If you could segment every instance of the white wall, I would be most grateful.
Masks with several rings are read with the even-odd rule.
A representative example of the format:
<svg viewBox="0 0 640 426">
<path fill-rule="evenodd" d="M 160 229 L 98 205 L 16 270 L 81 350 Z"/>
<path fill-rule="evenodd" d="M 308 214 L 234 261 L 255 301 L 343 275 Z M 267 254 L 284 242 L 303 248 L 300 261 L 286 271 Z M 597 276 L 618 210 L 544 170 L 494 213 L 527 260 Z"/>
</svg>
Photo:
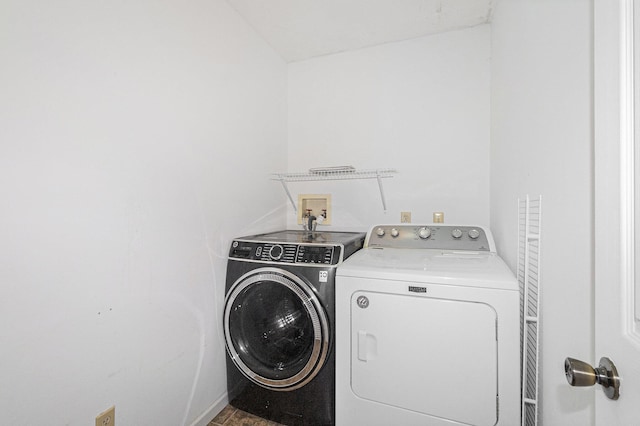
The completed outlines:
<svg viewBox="0 0 640 426">
<path fill-rule="evenodd" d="M 542 232 L 541 369 L 541 425 L 588 425 L 593 423 L 593 388 L 581 389 L 568 387 L 564 376 L 563 361 L 567 355 L 590 361 L 593 350 L 593 294 L 592 151 L 592 2 L 588 0 L 571 0 L 549 1 L 520 0 L 498 2 L 495 8 L 492 26 L 491 189 L 491 225 L 500 252 L 515 270 L 517 253 L 517 217 L 516 202 L 518 197 L 543 195 Z"/>
<path fill-rule="evenodd" d="M 175 425 L 206 421 L 224 401 L 226 392 L 224 350 L 220 324 L 227 252 L 232 236 L 284 227 L 284 195 L 277 184 L 268 180 L 268 174 L 286 169 L 286 65 L 222 0 L 154 1 L 6 0 L 0 6 L 0 326 L 0 423 L 15 425 L 39 424 L 90 425 L 97 414 L 115 403 L 118 425 Z"/>
<path fill-rule="evenodd" d="M 352 165 L 359 169 L 394 168 L 400 172 L 394 177 L 383 181 L 389 211 L 384 214 L 376 180 L 289 184 L 295 201 L 299 193 L 332 193 L 333 213 L 331 229 L 366 229 L 377 222 L 400 222 L 400 211 L 411 211 L 413 222 L 431 222 L 433 211 L 445 211 L 445 222 L 489 224 L 489 164 L 490 26 L 482 26 L 317 58 L 289 64 L 288 167 L 289 172 L 307 171 L 310 167 Z M 290 207 L 287 219 L 290 226 L 296 226 L 293 211 Z"/>
</svg>

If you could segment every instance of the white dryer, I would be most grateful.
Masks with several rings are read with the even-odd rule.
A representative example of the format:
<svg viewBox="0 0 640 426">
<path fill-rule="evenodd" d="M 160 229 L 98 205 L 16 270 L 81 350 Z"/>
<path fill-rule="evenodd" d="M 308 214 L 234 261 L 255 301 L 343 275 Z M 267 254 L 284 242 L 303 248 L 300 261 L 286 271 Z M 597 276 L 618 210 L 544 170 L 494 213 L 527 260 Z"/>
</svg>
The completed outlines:
<svg viewBox="0 0 640 426">
<path fill-rule="evenodd" d="M 510 426 L 520 424 L 520 327 L 519 288 L 516 278 L 496 252 L 490 231 L 480 226 L 457 226 L 437 224 L 419 226 L 403 224 L 374 226 L 367 235 L 364 248 L 352 256 L 338 268 L 336 279 L 336 420 L 337 426 L 364 425 L 443 425 Z"/>
</svg>

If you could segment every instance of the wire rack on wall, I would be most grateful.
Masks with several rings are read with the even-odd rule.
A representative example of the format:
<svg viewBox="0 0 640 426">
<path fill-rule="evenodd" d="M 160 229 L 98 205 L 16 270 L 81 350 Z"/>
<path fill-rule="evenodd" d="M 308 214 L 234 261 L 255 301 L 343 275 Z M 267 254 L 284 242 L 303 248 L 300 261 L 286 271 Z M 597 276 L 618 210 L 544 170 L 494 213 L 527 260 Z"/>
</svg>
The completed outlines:
<svg viewBox="0 0 640 426">
<path fill-rule="evenodd" d="M 524 199 L 518 199 L 518 265 L 517 276 L 520 288 L 521 298 L 521 318 L 522 376 L 522 426 L 534 426 L 538 424 L 538 393 L 539 359 L 539 325 L 540 313 L 539 306 L 541 294 L 540 266 L 541 220 L 541 196 L 532 200 L 528 196 Z"/>
<path fill-rule="evenodd" d="M 312 181 L 340 180 L 361 179 L 376 179 L 378 183 L 383 208 L 386 212 L 386 202 L 382 183 L 382 179 L 392 177 L 397 171 L 393 169 L 357 170 L 351 166 L 341 166 L 337 167 L 314 168 L 307 172 L 289 173 L 279 173 L 273 175 L 272 180 L 276 180 L 280 181 L 293 207 L 294 211 L 297 211 L 296 204 L 288 188 L 287 183 L 291 182 Z"/>
</svg>

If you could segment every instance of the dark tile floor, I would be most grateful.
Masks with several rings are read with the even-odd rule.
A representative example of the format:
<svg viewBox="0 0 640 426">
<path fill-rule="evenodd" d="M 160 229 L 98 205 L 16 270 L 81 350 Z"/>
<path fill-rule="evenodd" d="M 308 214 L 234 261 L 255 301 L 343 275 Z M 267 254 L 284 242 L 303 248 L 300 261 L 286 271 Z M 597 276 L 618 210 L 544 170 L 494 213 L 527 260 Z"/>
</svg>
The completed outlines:
<svg viewBox="0 0 640 426">
<path fill-rule="evenodd" d="M 207 426 L 279 426 L 279 423 L 273 422 L 235 408 L 228 404 Z"/>
</svg>

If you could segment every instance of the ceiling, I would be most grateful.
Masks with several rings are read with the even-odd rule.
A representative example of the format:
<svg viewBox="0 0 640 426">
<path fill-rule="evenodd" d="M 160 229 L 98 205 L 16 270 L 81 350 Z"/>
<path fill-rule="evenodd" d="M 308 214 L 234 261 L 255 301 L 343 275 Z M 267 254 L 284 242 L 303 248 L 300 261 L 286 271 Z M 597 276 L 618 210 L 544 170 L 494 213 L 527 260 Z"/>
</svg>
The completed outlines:
<svg viewBox="0 0 640 426">
<path fill-rule="evenodd" d="M 475 26 L 489 22 L 495 0 L 226 0 L 288 63 L 314 57 L 442 32 Z"/>
</svg>

